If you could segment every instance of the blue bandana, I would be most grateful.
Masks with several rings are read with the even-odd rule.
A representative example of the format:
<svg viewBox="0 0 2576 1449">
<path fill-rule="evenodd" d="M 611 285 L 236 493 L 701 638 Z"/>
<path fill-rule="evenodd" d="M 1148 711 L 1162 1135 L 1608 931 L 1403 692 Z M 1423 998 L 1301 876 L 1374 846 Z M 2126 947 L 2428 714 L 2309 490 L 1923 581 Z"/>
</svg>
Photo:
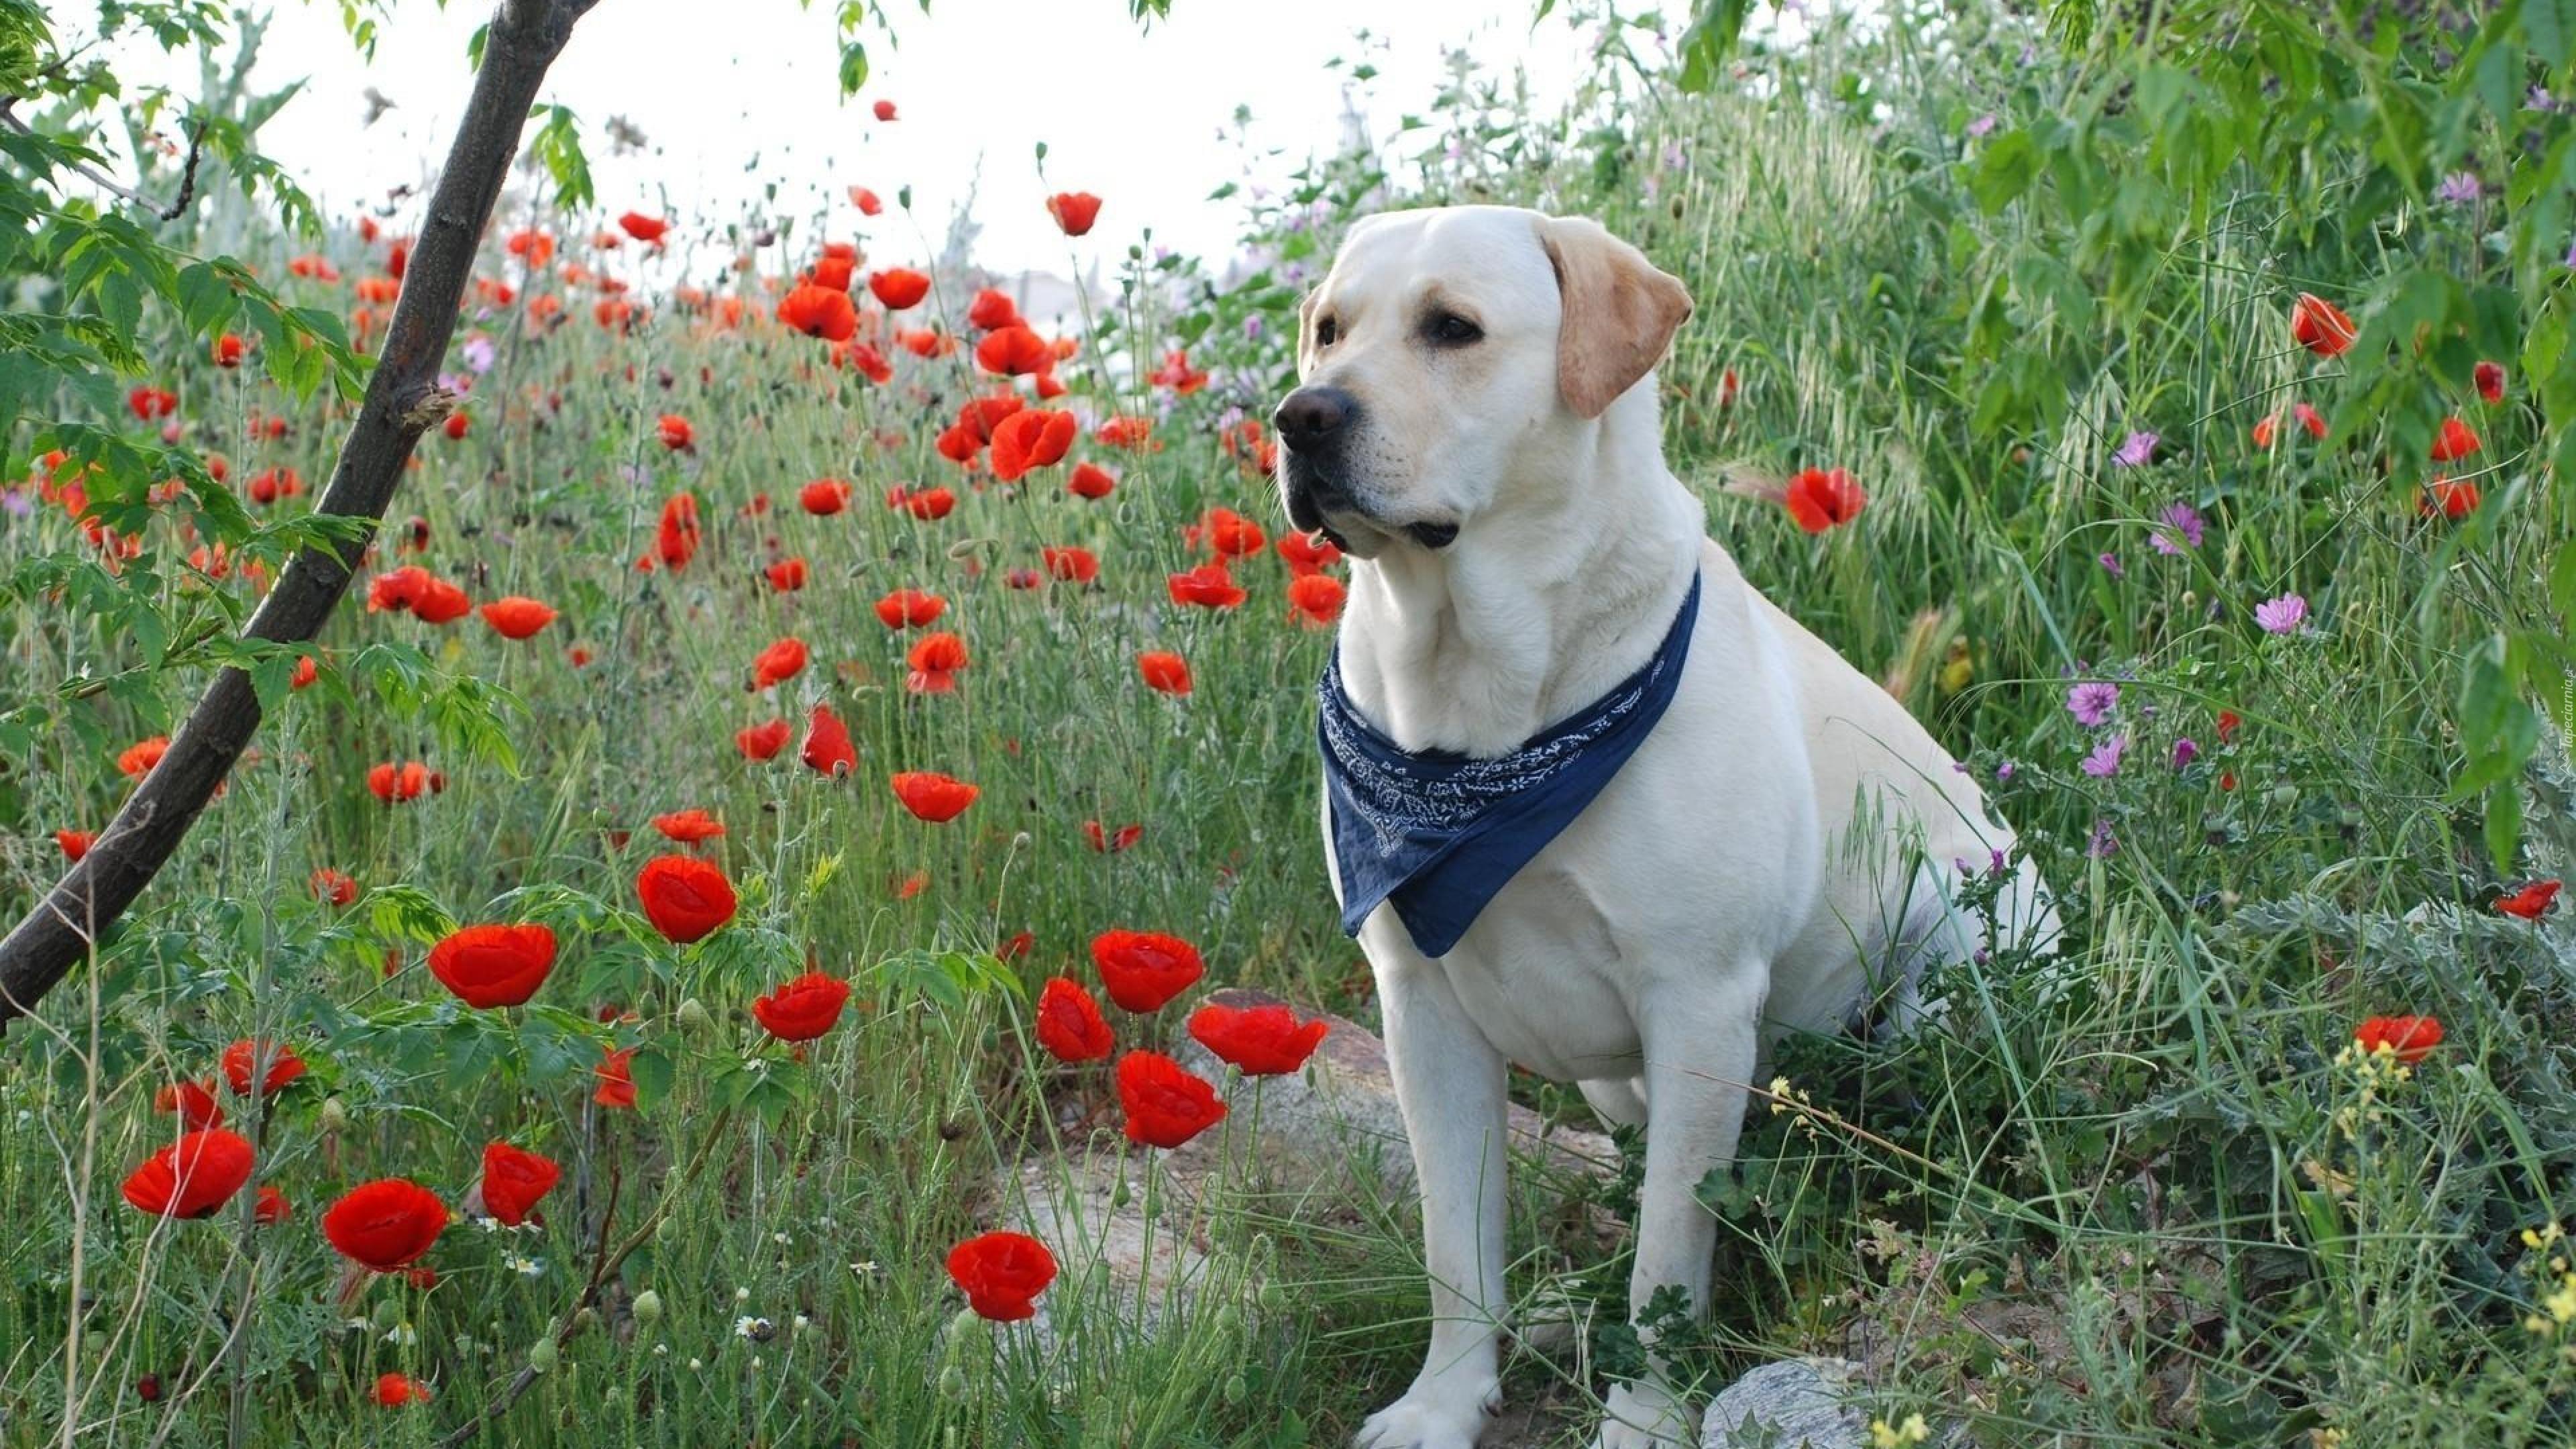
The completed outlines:
<svg viewBox="0 0 2576 1449">
<path fill-rule="evenodd" d="M 1494 896 L 1601 792 L 1654 728 L 1678 690 L 1701 591 L 1696 576 L 1665 638 L 1645 664 L 1588 709 L 1497 758 L 1477 759 L 1447 751 L 1407 752 L 1361 719 L 1344 690 L 1337 650 L 1318 687 L 1320 739 L 1345 933 L 1354 936 L 1380 903 L 1390 901 L 1420 951 L 1433 958 L 1447 954 Z"/>
</svg>

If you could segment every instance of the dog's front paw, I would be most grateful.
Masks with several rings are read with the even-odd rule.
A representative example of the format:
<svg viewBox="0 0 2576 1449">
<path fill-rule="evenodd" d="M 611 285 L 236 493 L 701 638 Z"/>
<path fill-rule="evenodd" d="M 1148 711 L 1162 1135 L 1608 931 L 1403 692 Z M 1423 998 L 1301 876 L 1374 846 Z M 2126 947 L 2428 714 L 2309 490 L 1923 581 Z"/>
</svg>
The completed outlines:
<svg viewBox="0 0 2576 1449">
<path fill-rule="evenodd" d="M 1658 1386 L 1615 1385 L 1607 1401 L 1604 1419 L 1593 1441 L 1594 1449 L 1683 1449 L 1700 1443 L 1697 1419 L 1682 1402 Z"/>
<path fill-rule="evenodd" d="M 1355 1449 L 1473 1449 L 1499 1403 L 1499 1381 L 1492 1379 L 1472 1380 L 1466 1374 L 1419 1378 L 1402 1398 L 1368 1418 L 1354 1439 Z"/>
</svg>

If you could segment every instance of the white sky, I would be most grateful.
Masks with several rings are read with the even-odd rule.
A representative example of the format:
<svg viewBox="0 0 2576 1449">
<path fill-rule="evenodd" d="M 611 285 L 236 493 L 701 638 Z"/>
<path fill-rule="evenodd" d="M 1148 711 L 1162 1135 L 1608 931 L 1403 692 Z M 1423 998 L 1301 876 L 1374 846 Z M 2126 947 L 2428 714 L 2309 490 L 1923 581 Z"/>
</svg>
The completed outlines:
<svg viewBox="0 0 2576 1449">
<path fill-rule="evenodd" d="M 934 0 L 926 17 L 912 0 L 883 0 L 900 42 L 869 32 L 873 78 L 852 102 L 838 99 L 833 4 L 774 0 L 600 0 L 554 68 L 545 97 L 581 115 L 603 216 L 632 208 L 719 217 L 744 214 L 775 183 L 777 214 L 802 218 L 829 197 L 836 238 L 858 224 L 843 191 L 853 182 L 875 188 L 889 208 L 870 230 L 872 263 L 916 261 L 924 251 L 897 216 L 896 192 L 909 183 L 920 228 L 934 247 L 982 166 L 977 260 L 996 271 L 1071 269 L 1041 200 L 1051 190 L 1092 190 L 1107 202 L 1081 256 L 1112 262 L 1150 226 L 1156 242 L 1222 263 L 1239 231 L 1239 201 L 1209 203 L 1208 192 L 1244 176 L 1247 152 L 1221 134 L 1239 103 L 1251 109 L 1254 178 L 1276 182 L 1309 154 L 1336 149 L 1347 92 L 1385 136 L 1400 113 L 1428 111 L 1441 83 L 1443 47 L 1463 44 L 1493 71 L 1525 64 L 1542 99 L 1564 96 L 1585 56 L 1560 16 L 1531 31 L 1531 0 L 1176 0 L 1173 19 L 1141 31 L 1121 0 Z M 255 77 L 264 90 L 303 78 L 309 85 L 261 134 L 262 145 L 338 216 L 380 201 L 389 185 L 426 180 L 442 155 L 470 83 L 464 46 L 490 8 L 474 1 L 398 0 L 371 66 L 361 62 L 341 29 L 336 4 L 288 0 L 278 7 Z M 194 58 L 127 56 L 136 78 L 158 72 L 185 100 L 197 87 Z M 610 156 L 604 122 L 622 114 L 652 141 L 640 156 Z M 372 128 L 360 128 L 370 84 L 398 105 Z M 58 20 L 60 39 L 87 32 L 94 7 L 74 4 Z M 1326 60 L 1372 63 L 1379 76 L 1356 88 Z M 899 104 L 898 121 L 880 125 L 868 109 L 880 97 Z M 1033 171 L 1033 145 L 1049 144 L 1046 186 Z"/>
</svg>

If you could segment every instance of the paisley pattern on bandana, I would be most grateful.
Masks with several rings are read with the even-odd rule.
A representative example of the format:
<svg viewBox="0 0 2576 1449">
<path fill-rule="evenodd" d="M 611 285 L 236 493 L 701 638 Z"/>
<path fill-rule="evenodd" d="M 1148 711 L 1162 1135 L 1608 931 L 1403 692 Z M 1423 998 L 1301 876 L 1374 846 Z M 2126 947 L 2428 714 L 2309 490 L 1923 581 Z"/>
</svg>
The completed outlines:
<svg viewBox="0 0 2576 1449">
<path fill-rule="evenodd" d="M 1407 752 L 1361 718 L 1344 688 L 1337 652 L 1318 685 L 1318 722 L 1345 933 L 1354 936 L 1379 903 L 1390 901 L 1418 949 L 1431 958 L 1445 955 L 1503 886 L 1594 799 L 1653 730 L 1678 689 L 1697 612 L 1701 586 L 1696 576 L 1665 637 L 1649 660 L 1595 704 L 1504 755 L 1482 760 L 1447 751 Z"/>
</svg>

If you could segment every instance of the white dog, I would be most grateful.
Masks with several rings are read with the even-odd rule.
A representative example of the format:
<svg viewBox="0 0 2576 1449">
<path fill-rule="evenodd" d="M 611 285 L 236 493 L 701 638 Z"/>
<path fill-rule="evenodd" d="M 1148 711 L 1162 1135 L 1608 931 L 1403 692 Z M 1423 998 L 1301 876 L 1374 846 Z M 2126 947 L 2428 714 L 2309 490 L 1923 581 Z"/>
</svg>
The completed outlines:
<svg viewBox="0 0 2576 1449">
<path fill-rule="evenodd" d="M 1746 583 L 1662 458 L 1652 371 L 1692 307 L 1683 285 L 1593 222 L 1474 206 L 1380 215 L 1356 227 L 1301 311 L 1300 388 L 1277 408 L 1283 501 L 1294 524 L 1332 536 L 1356 560 L 1325 712 L 1327 846 L 1346 914 L 1374 968 L 1397 1091 L 1418 1170 L 1434 1319 L 1426 1365 L 1401 1398 L 1366 1422 L 1359 1444 L 1467 1449 L 1496 1409 L 1503 1314 L 1505 1063 L 1576 1083 L 1603 1118 L 1648 1126 L 1631 1304 L 1673 1285 L 1704 1306 L 1716 1228 L 1693 1189 L 1732 1156 L 1766 1039 L 1783 1030 L 1839 1030 L 1873 1004 L 1902 1020 L 1914 1011 L 1910 968 L 1927 957 L 1968 955 L 1978 930 L 1950 904 L 1954 859 L 1986 871 L 2012 843 L 1973 784 L 1902 706 Z M 1696 1413 L 1666 1382 L 1615 1387 L 1597 1442 L 1622 1446 L 1694 1441 Z M 2008 930 L 2055 929 L 2042 886 L 2023 866 L 2004 890 Z M 1599 742 L 1634 752 L 1568 799 L 1559 768 Z"/>
</svg>

